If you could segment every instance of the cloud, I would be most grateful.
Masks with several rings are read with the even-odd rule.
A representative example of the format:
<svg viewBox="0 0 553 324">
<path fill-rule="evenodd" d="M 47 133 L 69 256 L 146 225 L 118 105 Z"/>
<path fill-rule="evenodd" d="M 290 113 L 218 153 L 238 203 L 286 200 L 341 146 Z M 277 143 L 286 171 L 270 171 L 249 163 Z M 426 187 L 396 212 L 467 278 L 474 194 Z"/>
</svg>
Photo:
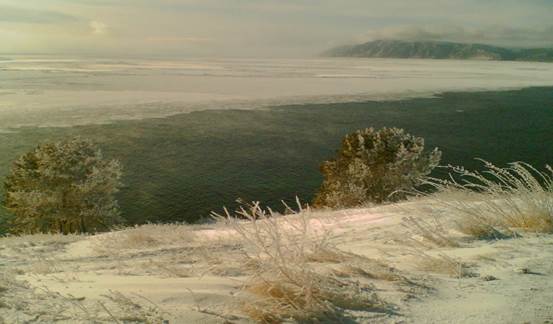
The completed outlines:
<svg viewBox="0 0 553 324">
<path fill-rule="evenodd" d="M 216 56 L 254 56 L 289 57 L 314 55 L 334 46 L 380 38 L 419 40 L 445 40 L 515 46 L 553 46 L 553 27 L 545 27 L 552 25 L 553 5 L 550 0 L 430 0 L 416 1 L 394 0 L 236 0 L 229 1 L 213 0 L 0 0 L 0 27 L 15 33 L 19 37 L 1 38 L 0 50 L 43 52 L 47 51 L 112 54 Z"/>
<path fill-rule="evenodd" d="M 172 44 L 185 43 L 207 43 L 213 41 L 213 39 L 209 38 L 200 37 L 182 36 L 184 37 L 174 36 L 170 36 L 168 37 L 163 36 L 159 37 L 148 37 L 145 39 L 147 42 L 156 43 L 168 43 Z"/>
<path fill-rule="evenodd" d="M 107 33 L 108 31 L 108 25 L 100 21 L 94 21 L 96 20 L 89 22 L 89 25 L 92 31 L 92 34 L 97 35 L 103 35 Z"/>
<path fill-rule="evenodd" d="M 509 27 L 497 25 L 474 28 L 455 25 L 436 25 L 424 26 L 411 25 L 395 27 L 379 28 L 372 29 L 362 36 L 364 40 L 390 39 L 420 41 L 449 41 L 460 42 L 483 43 L 510 46 L 553 46 L 553 25 L 537 28 Z"/>
<path fill-rule="evenodd" d="M 8 6 L 0 5 L 0 22 L 19 23 L 53 24 L 69 22 L 75 22 L 80 20 L 78 17 L 55 11 L 32 9 L 27 9 Z"/>
</svg>

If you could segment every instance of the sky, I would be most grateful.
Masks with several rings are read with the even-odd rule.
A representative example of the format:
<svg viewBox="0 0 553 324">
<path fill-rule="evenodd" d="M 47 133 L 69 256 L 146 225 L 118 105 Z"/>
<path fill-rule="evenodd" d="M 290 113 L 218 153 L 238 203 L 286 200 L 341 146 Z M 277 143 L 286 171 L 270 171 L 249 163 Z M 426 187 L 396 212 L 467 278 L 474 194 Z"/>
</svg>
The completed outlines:
<svg viewBox="0 0 553 324">
<path fill-rule="evenodd" d="M 484 43 L 516 47 L 553 47 L 553 0 L 307 0 L 44 0 L 0 0 L 0 53 L 25 53 L 90 55 L 112 57 L 136 56 L 235 57 L 298 57 L 313 56 L 331 47 L 378 39 L 441 40 Z"/>
</svg>

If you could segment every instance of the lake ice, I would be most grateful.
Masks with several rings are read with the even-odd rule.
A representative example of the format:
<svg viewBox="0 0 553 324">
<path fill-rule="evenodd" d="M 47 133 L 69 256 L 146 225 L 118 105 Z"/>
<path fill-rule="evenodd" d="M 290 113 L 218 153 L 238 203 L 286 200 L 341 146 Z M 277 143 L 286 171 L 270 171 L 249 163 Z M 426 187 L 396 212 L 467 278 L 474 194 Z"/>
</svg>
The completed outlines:
<svg viewBox="0 0 553 324">
<path fill-rule="evenodd" d="M 498 90 L 534 86 L 553 86 L 553 63 L 478 61 L 314 58 L 310 59 L 215 59 L 149 60 L 127 59 L 122 60 L 81 58 L 77 59 L 46 57 L 0 57 L 0 133 L 22 126 L 67 126 L 156 117 L 207 109 L 254 109 L 273 105 L 398 99 L 430 95 L 446 91 Z"/>
</svg>

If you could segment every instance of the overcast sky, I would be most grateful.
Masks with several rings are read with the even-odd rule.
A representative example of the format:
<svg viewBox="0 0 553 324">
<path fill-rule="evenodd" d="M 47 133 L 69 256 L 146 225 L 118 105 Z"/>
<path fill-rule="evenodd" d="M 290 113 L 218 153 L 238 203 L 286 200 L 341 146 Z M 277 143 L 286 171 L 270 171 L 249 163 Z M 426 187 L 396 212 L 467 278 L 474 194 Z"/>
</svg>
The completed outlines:
<svg viewBox="0 0 553 324">
<path fill-rule="evenodd" d="M 0 53 L 45 53 L 84 54 L 108 56 L 219 56 L 278 57 L 311 56 L 333 46 L 384 38 L 430 40 L 444 40 L 487 43 L 512 46 L 553 46 L 553 0 L 312 0 L 50 0 L 0 0 Z"/>
</svg>

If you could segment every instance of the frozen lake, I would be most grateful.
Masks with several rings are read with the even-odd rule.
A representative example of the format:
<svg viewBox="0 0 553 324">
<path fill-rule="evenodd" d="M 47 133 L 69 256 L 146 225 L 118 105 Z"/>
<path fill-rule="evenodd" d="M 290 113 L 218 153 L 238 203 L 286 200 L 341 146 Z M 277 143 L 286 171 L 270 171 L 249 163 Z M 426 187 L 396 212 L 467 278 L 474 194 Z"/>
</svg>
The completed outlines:
<svg viewBox="0 0 553 324">
<path fill-rule="evenodd" d="M 494 90 L 553 85 L 553 63 L 474 61 L 316 58 L 312 59 L 226 59 L 140 60 L 86 59 L 43 57 L 0 57 L 0 132 L 23 126 L 66 126 L 108 122 L 116 120 L 149 118 L 207 109 L 254 109 L 273 105 L 301 103 L 346 102 L 369 100 L 385 100 L 424 96 L 446 91 Z"/>
</svg>

